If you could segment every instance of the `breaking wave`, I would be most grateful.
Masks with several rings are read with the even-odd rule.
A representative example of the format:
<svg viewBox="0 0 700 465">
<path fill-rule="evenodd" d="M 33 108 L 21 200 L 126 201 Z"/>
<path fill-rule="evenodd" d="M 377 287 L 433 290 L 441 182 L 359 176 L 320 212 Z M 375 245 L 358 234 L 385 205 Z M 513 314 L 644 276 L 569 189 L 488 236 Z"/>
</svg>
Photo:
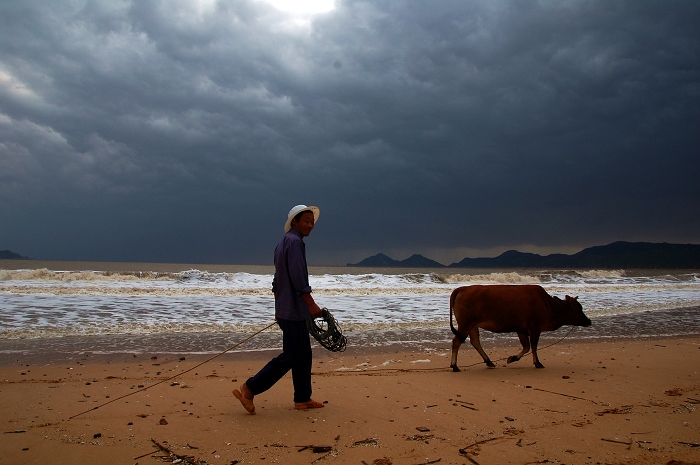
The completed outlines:
<svg viewBox="0 0 700 465">
<path fill-rule="evenodd" d="M 43 268 L 32 270 L 0 270 L 0 340 L 45 339 L 61 337 L 88 337 L 112 335 L 205 334 L 229 334 L 266 326 L 273 318 L 272 274 L 244 272 L 211 272 L 194 269 L 178 272 L 141 271 L 54 271 Z M 353 273 L 338 267 L 337 272 L 311 275 L 310 280 L 317 302 L 330 309 L 347 332 L 397 333 L 412 331 L 441 331 L 448 327 L 449 295 L 455 287 L 479 284 L 539 284 L 551 294 L 578 296 L 586 312 L 593 320 L 623 315 L 651 315 L 680 308 L 697 308 L 700 304 L 700 276 L 697 272 L 667 273 L 654 272 L 631 274 L 623 270 L 531 270 L 481 272 L 472 274 L 465 270 L 424 273 Z"/>
</svg>

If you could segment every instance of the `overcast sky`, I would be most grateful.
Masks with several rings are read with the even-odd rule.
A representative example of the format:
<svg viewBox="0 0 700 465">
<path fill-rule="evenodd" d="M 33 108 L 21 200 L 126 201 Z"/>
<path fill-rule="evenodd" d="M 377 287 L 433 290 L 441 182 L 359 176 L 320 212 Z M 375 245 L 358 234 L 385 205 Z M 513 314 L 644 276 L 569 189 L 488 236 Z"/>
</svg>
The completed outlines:
<svg viewBox="0 0 700 465">
<path fill-rule="evenodd" d="M 416 252 L 449 265 L 465 257 L 494 256 L 509 249 L 541 253 L 570 252 L 619 240 L 700 244 L 700 1 L 336 1 L 320 9 L 287 10 L 259 0 L 63 1 L 4 0 L 0 5 L 0 247 L 37 259 L 60 259 L 257 264 L 270 264 L 290 207 L 301 203 L 320 206 L 321 216 L 306 245 L 310 264 L 347 264 L 381 252 L 400 260 Z"/>
</svg>

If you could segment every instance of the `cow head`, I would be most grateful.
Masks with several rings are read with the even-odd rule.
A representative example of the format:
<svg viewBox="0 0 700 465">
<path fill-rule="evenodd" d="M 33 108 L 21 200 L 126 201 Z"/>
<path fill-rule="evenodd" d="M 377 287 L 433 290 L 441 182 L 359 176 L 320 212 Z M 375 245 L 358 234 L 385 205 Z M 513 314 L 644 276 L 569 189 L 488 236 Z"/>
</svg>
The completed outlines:
<svg viewBox="0 0 700 465">
<path fill-rule="evenodd" d="M 569 325 L 582 326 L 586 327 L 591 325 L 591 321 L 584 313 L 581 305 L 578 301 L 578 297 L 573 297 L 566 295 L 565 300 L 565 309 L 564 313 L 565 325 Z"/>
</svg>

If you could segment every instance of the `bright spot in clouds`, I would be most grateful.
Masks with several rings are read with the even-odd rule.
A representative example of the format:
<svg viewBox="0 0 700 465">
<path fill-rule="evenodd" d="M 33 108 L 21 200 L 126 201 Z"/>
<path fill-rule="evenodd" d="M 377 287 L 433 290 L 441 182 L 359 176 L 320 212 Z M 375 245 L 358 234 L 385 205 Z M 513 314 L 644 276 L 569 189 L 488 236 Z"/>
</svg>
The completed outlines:
<svg viewBox="0 0 700 465">
<path fill-rule="evenodd" d="M 334 0 L 260 0 L 269 4 L 282 11 L 296 15 L 311 15 L 329 12 L 335 8 Z"/>
</svg>

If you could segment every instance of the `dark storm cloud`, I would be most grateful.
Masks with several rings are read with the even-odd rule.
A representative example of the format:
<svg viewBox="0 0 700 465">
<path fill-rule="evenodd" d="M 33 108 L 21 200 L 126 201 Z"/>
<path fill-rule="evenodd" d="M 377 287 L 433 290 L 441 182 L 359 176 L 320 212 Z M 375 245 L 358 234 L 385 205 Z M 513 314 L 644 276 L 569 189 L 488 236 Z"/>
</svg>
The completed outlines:
<svg viewBox="0 0 700 465">
<path fill-rule="evenodd" d="M 700 7 L 693 2 L 343 2 L 305 25 L 264 3 L 252 1 L 182 2 L 5 2 L 0 9 L 0 133 L 0 246 L 34 257 L 118 260 L 268 263 L 288 209 L 296 203 L 316 203 L 323 211 L 309 252 L 312 263 L 344 263 L 381 251 L 400 259 L 416 251 L 449 264 L 481 249 L 570 250 L 617 240 L 699 242 L 698 206 L 700 85 L 699 38 Z"/>
</svg>

